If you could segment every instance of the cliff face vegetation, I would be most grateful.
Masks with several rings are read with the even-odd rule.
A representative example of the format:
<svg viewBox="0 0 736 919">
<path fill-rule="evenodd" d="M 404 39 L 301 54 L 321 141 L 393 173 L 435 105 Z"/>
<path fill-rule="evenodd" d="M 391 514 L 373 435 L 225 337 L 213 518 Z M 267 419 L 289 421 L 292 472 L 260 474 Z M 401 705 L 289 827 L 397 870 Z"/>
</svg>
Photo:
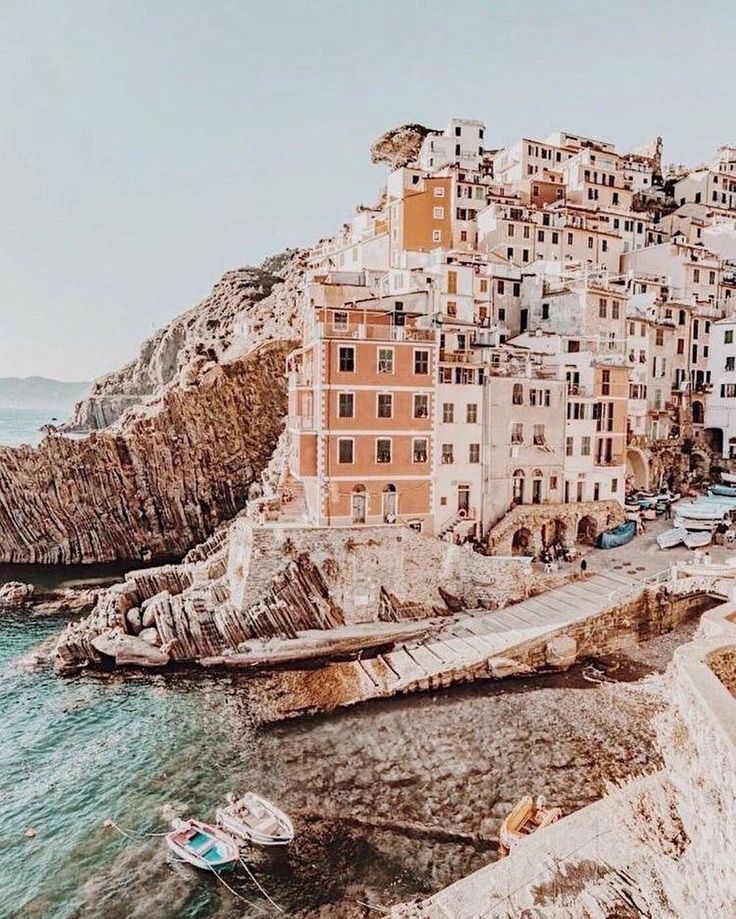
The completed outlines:
<svg viewBox="0 0 736 919">
<path fill-rule="evenodd" d="M 79 405 L 73 426 L 93 431 L 80 438 L 51 434 L 36 448 L 0 448 L 0 562 L 65 563 L 147 558 L 182 554 L 243 508 L 250 485 L 259 478 L 278 440 L 287 408 L 286 357 L 298 339 L 297 304 L 304 258 L 297 252 L 262 269 L 242 269 L 227 273 L 204 302 L 179 317 L 144 346 L 137 361 L 97 382 L 90 398 Z"/>
</svg>

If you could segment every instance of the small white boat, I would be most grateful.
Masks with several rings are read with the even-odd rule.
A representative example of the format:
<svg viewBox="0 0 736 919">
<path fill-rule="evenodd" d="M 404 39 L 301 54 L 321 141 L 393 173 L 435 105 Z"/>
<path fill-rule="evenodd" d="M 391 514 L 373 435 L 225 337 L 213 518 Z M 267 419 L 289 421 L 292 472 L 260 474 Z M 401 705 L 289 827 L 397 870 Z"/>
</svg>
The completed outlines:
<svg viewBox="0 0 736 919">
<path fill-rule="evenodd" d="M 684 527 L 674 527 L 659 535 L 656 539 L 658 545 L 660 549 L 668 549 L 678 545 L 684 542 L 688 532 Z"/>
<path fill-rule="evenodd" d="M 727 472 L 721 472 L 721 479 L 723 483 L 730 485 L 736 484 L 736 474 Z"/>
<path fill-rule="evenodd" d="M 687 534 L 684 539 L 685 545 L 690 549 L 701 548 L 707 546 L 711 543 L 713 536 L 712 531 L 696 531 Z"/>
<path fill-rule="evenodd" d="M 687 518 L 676 515 L 674 521 L 674 528 L 683 528 L 689 531 L 706 531 L 710 532 L 720 523 L 720 519 L 716 520 L 706 520 L 694 518 Z"/>
<path fill-rule="evenodd" d="M 214 871 L 231 869 L 239 859 L 239 850 L 236 842 L 218 828 L 197 820 L 176 821 L 175 829 L 166 836 L 166 843 L 170 850 L 179 858 L 198 868 Z"/>
<path fill-rule="evenodd" d="M 506 855 L 525 837 L 559 820 L 562 815 L 561 809 L 556 807 L 547 807 L 545 799 L 541 796 L 534 800 L 528 795 L 522 798 L 507 816 L 503 820 L 499 829 L 499 855 Z"/>
<path fill-rule="evenodd" d="M 250 792 L 237 799 L 233 796 L 228 797 L 228 806 L 217 810 L 216 817 L 218 825 L 237 838 L 259 845 L 270 846 L 287 845 L 294 837 L 294 828 L 291 819 L 273 803 L 259 795 Z"/>
</svg>

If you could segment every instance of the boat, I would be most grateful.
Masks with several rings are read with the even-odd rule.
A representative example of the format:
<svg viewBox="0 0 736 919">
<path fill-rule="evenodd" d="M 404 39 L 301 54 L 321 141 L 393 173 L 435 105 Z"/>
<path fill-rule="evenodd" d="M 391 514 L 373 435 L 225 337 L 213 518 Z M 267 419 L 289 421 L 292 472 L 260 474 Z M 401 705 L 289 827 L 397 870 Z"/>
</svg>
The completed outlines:
<svg viewBox="0 0 736 919">
<path fill-rule="evenodd" d="M 528 795 L 523 797 L 503 820 L 499 830 L 499 854 L 503 855 L 507 854 L 526 836 L 546 827 L 560 819 L 562 812 L 559 807 L 547 807 L 545 799 L 541 796 L 534 800 Z"/>
<path fill-rule="evenodd" d="M 615 528 L 601 533 L 598 539 L 598 547 L 604 549 L 613 548 L 624 545 L 633 539 L 636 534 L 636 521 L 626 521 Z"/>
<path fill-rule="evenodd" d="M 684 540 L 685 545 L 690 549 L 702 548 L 710 544 L 713 537 L 713 531 L 695 531 L 687 533 Z"/>
<path fill-rule="evenodd" d="M 706 520 L 694 518 L 686 518 L 676 515 L 674 521 L 674 528 L 683 528 L 689 531 L 708 531 L 712 532 L 715 527 L 721 522 L 719 519 L 713 520 Z"/>
<path fill-rule="evenodd" d="M 719 496 L 732 497 L 736 498 L 736 485 L 731 485 L 717 484 L 717 483 L 710 486 L 709 493 L 710 495 Z"/>
<path fill-rule="evenodd" d="M 239 851 L 237 843 L 220 829 L 198 820 L 191 819 L 184 821 L 176 821 L 175 829 L 166 836 L 166 842 L 170 850 L 180 859 L 196 867 L 215 872 L 232 868 L 239 860 Z"/>
<path fill-rule="evenodd" d="M 725 518 L 731 509 L 730 507 L 719 502 L 709 501 L 704 498 L 692 503 L 678 505 L 676 512 L 681 519 L 689 519 L 706 521 L 711 522 L 719 522 Z"/>
<path fill-rule="evenodd" d="M 292 821 L 282 810 L 262 796 L 250 792 L 237 799 L 233 796 L 229 796 L 227 807 L 217 809 L 216 819 L 219 826 L 238 839 L 264 846 L 278 846 L 287 845 L 294 837 L 294 829 Z"/>
<path fill-rule="evenodd" d="M 727 472 L 721 472 L 721 479 L 723 483 L 730 485 L 736 485 L 736 474 Z"/>
<path fill-rule="evenodd" d="M 668 549 L 678 545 L 684 542 L 688 532 L 684 527 L 673 527 L 659 535 L 656 539 L 658 545 L 660 549 Z"/>
</svg>

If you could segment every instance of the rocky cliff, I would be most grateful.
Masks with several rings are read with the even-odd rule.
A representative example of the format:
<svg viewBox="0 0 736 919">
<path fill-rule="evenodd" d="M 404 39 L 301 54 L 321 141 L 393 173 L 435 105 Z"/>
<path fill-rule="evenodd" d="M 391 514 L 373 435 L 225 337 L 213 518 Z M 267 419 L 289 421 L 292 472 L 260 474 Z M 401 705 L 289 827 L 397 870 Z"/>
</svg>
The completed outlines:
<svg viewBox="0 0 736 919">
<path fill-rule="evenodd" d="M 206 301 L 179 317 L 144 346 L 137 361 L 97 382 L 91 397 L 78 407 L 74 426 L 97 428 L 112 421 L 112 425 L 77 438 L 51 433 L 38 448 L 0 448 L 0 562 L 71 563 L 181 555 L 244 507 L 248 490 L 269 461 L 283 427 L 287 404 L 285 360 L 298 339 L 297 304 L 304 264 L 301 253 L 291 253 L 258 269 L 242 269 L 225 274 Z"/>
<path fill-rule="evenodd" d="M 380 163 L 387 164 L 392 170 L 406 165 L 416 159 L 424 139 L 427 135 L 438 132 L 418 124 L 413 123 L 399 126 L 383 133 L 374 143 L 371 148 L 371 161 L 376 164 Z"/>
</svg>

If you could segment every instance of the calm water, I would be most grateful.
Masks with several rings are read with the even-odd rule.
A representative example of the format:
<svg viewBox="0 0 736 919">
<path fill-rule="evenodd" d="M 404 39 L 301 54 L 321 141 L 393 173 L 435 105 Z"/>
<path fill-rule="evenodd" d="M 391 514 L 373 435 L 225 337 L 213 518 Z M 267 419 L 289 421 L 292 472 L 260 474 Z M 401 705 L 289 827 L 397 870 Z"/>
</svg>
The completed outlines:
<svg viewBox="0 0 736 919">
<path fill-rule="evenodd" d="M 415 839 L 385 824 L 406 821 L 478 834 L 495 834 L 500 818 L 522 793 L 543 793 L 569 811 L 598 797 L 608 779 L 623 778 L 655 757 L 650 721 L 656 698 L 637 686 L 581 687 L 577 673 L 544 681 L 480 685 L 435 696 L 404 698 L 267 729 L 257 727 L 250 712 L 258 681 L 237 684 L 228 677 L 81 677 L 67 680 L 28 666 L 29 651 L 60 629 L 59 621 L 0 612 L 0 800 L 4 823 L 0 837 L 0 916 L 52 919 L 79 917 L 226 917 L 263 915 L 263 902 L 249 908 L 193 869 L 168 863 L 160 839 L 129 840 L 102 826 L 106 817 L 137 833 L 165 831 L 172 815 L 197 815 L 207 820 L 229 791 L 254 788 L 282 803 L 295 818 L 297 838 L 287 852 L 254 854 L 254 871 L 291 916 L 312 917 L 320 904 L 335 903 L 329 917 L 345 916 L 358 900 L 387 904 L 437 889 L 487 862 L 490 853 L 472 846 Z M 236 876 L 232 881 L 241 895 L 255 900 L 254 890 Z M 376 823 L 373 828 L 351 825 L 355 815 Z M 23 836 L 29 826 L 38 830 L 35 840 Z"/>
<path fill-rule="evenodd" d="M 45 410 L 37 409 L 10 409 L 0 408 L 0 445 L 7 446 L 16 446 L 22 444 L 36 445 L 42 438 L 42 434 L 38 429 L 43 425 L 50 423 L 59 423 L 65 420 L 68 413 L 52 409 Z"/>
</svg>

